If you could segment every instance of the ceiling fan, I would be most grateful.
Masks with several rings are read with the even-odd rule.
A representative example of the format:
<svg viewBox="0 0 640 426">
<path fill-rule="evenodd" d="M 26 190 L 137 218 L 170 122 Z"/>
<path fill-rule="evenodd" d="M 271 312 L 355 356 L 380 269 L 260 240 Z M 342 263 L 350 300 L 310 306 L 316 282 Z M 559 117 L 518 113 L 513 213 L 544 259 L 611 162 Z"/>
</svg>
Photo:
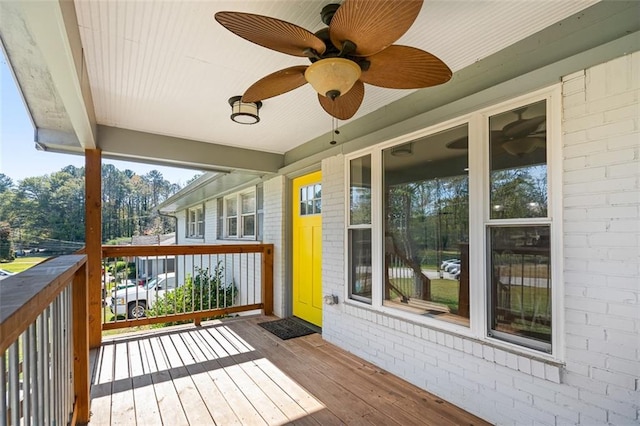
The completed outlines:
<svg viewBox="0 0 640 426">
<path fill-rule="evenodd" d="M 541 115 L 526 119 L 522 117 L 528 106 L 512 110 L 518 115 L 518 119 L 504 126 L 497 137 L 502 149 L 511 155 L 520 157 L 531 153 L 538 148 L 545 146 L 546 140 L 546 123 L 546 115 Z"/>
<path fill-rule="evenodd" d="M 530 118 L 523 118 L 523 115 L 529 106 L 525 106 L 511 111 L 519 117 L 515 120 L 507 124 L 500 130 L 491 130 L 490 135 L 492 150 L 501 149 L 510 155 L 520 157 L 531 153 L 537 149 L 545 146 L 546 142 L 546 115 L 541 115 Z M 468 149 L 468 136 L 448 142 L 445 146 L 450 149 Z"/>
<path fill-rule="evenodd" d="M 257 102 L 286 93 L 307 83 L 311 84 L 318 94 L 319 101 L 324 110 L 333 117 L 343 120 L 349 119 L 357 112 L 364 98 L 364 83 L 391 89 L 414 89 L 428 87 L 444 83 L 451 79 L 452 72 L 445 63 L 433 55 L 418 48 L 393 44 L 411 27 L 422 7 L 423 0 L 346 0 L 341 4 L 329 4 L 323 8 L 321 14 L 322 20 L 328 27 L 313 33 L 292 23 L 261 15 L 239 12 L 224 11 L 215 14 L 215 20 L 234 34 L 258 45 L 290 55 L 308 58 L 312 64 L 289 67 L 275 72 L 257 81 L 246 90 L 242 98 L 242 102 Z"/>
</svg>

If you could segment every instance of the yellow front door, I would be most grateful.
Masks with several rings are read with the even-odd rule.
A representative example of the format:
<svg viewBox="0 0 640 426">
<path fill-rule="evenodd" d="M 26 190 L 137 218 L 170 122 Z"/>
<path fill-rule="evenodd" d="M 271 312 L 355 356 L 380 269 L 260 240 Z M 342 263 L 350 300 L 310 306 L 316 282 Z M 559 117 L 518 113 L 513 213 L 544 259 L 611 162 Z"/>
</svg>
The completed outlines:
<svg viewBox="0 0 640 426">
<path fill-rule="evenodd" d="M 321 172 L 316 172 L 294 179 L 293 186 L 293 315 L 318 326 L 322 326 L 322 278 L 321 273 L 322 233 Z"/>
</svg>

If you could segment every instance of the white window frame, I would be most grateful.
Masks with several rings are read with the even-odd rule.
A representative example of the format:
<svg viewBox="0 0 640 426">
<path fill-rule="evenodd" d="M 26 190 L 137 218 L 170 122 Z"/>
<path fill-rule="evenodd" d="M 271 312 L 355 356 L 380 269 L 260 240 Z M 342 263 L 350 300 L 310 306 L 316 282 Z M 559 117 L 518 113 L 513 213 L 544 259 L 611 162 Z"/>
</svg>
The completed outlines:
<svg viewBox="0 0 640 426">
<path fill-rule="evenodd" d="M 350 231 L 361 230 L 369 230 L 373 239 L 374 235 L 373 226 L 372 227 L 374 214 L 373 209 L 373 192 L 371 188 L 370 213 L 370 219 L 369 223 L 351 224 L 351 185 L 350 164 L 352 160 L 369 156 L 371 161 L 371 174 L 370 178 L 373 178 L 373 159 L 370 153 L 365 154 L 351 158 L 346 163 L 347 173 L 346 171 L 347 180 L 347 197 L 346 206 L 347 214 L 345 219 L 346 227 L 346 251 L 348 258 L 346 263 L 347 267 L 347 299 L 356 300 L 371 306 L 375 297 L 376 291 L 375 289 L 376 285 L 375 274 L 373 266 L 375 264 L 374 259 L 377 259 L 373 251 L 373 243 L 372 246 L 371 258 L 372 262 L 372 295 L 371 299 L 351 293 L 353 292 L 349 281 L 351 274 L 352 256 Z"/>
<path fill-rule="evenodd" d="M 226 196 L 223 199 L 222 224 L 223 222 L 223 235 L 225 239 L 234 239 L 257 240 L 258 225 L 257 220 L 257 194 L 255 188 L 251 188 L 250 190 L 242 191 Z M 242 208 L 242 198 L 249 195 L 253 196 L 254 202 L 254 207 L 253 212 L 243 213 Z M 254 223 L 252 235 L 244 235 L 244 222 L 247 217 L 253 217 Z M 236 233 L 231 235 L 229 231 L 228 220 L 235 217 L 236 219 Z M 230 216 L 227 214 L 228 210 L 228 203 L 232 202 L 236 204 L 236 216 Z"/>
<path fill-rule="evenodd" d="M 186 210 L 186 238 L 193 239 L 204 239 L 205 225 L 204 204 L 200 205 L 191 207 Z M 192 212 L 195 216 L 195 219 L 192 220 Z"/>
<path fill-rule="evenodd" d="M 383 223 L 382 200 L 382 150 L 402 144 L 467 123 L 469 132 L 469 238 L 471 243 L 469 256 L 470 302 L 469 328 L 433 318 L 423 317 L 393 307 L 383 306 L 383 272 L 379 266 L 372 269 L 372 304 L 365 303 L 349 297 L 349 258 L 344 267 L 344 300 L 349 304 L 387 314 L 394 317 L 465 336 L 516 352 L 552 361 L 562 361 L 564 357 L 563 341 L 564 325 L 564 301 L 562 235 L 562 146 L 561 120 L 562 114 L 561 85 L 557 84 L 471 113 L 346 155 L 344 165 L 345 223 L 349 225 L 350 193 L 350 161 L 366 155 L 371 155 L 372 191 L 371 203 L 372 215 L 372 247 L 373 265 L 384 265 L 382 230 Z M 552 351 L 548 353 L 494 338 L 488 336 L 489 303 L 487 270 L 488 266 L 487 230 L 490 225 L 498 225 L 501 221 L 490 219 L 489 182 L 488 117 L 546 99 L 547 112 L 547 176 L 548 208 L 547 218 L 508 219 L 508 224 L 537 225 L 547 225 L 551 227 L 550 234 L 552 294 Z M 345 227 L 344 240 L 345 253 L 349 253 L 349 227 Z"/>
</svg>

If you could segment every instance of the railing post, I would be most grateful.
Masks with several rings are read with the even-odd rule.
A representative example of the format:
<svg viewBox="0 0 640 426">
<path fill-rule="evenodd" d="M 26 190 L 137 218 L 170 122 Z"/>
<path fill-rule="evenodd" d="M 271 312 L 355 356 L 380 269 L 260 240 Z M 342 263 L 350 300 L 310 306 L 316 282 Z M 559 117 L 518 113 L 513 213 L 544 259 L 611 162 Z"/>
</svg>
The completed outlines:
<svg viewBox="0 0 640 426">
<path fill-rule="evenodd" d="M 74 376 L 74 388 L 77 422 L 81 424 L 85 424 L 89 422 L 90 412 L 90 387 L 89 364 L 89 327 L 88 296 L 87 285 L 88 287 L 88 276 L 86 262 L 75 274 L 73 280 L 72 295 L 73 305 L 72 309 L 73 315 Z"/>
<path fill-rule="evenodd" d="M 87 259 L 88 281 L 89 329 L 89 344 L 91 348 L 98 348 L 101 344 L 102 328 L 101 323 L 102 301 L 101 287 L 102 243 L 101 198 L 101 151 L 97 149 L 87 149 L 85 153 L 85 239 Z"/>
<path fill-rule="evenodd" d="M 262 292 L 263 314 L 266 315 L 273 315 L 273 274 L 274 246 L 271 244 L 265 246 L 262 255 Z"/>
</svg>

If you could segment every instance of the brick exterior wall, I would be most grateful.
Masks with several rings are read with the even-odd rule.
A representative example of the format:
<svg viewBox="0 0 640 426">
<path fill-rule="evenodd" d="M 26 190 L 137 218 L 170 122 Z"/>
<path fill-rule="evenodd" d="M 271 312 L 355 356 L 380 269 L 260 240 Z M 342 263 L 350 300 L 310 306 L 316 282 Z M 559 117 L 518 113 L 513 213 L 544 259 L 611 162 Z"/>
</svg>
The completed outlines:
<svg viewBox="0 0 640 426">
<path fill-rule="evenodd" d="M 274 314 L 280 317 L 287 317 L 287 301 L 286 297 L 287 293 L 285 286 L 285 263 L 284 254 L 286 251 L 285 236 L 286 188 L 286 178 L 283 176 L 278 176 L 265 182 L 263 187 L 264 195 L 264 225 L 263 230 L 264 234 L 263 243 L 274 243 L 274 263 L 273 267 L 274 293 Z"/>
<path fill-rule="evenodd" d="M 339 295 L 340 304 L 324 307 L 323 338 L 491 422 L 499 424 L 544 424 L 549 425 L 638 424 L 640 412 L 640 144 L 640 52 L 563 77 L 563 220 L 565 365 L 545 362 L 481 342 L 370 310 L 344 301 L 345 269 L 345 186 L 344 159 L 341 155 L 323 160 L 323 293 Z"/>
</svg>

